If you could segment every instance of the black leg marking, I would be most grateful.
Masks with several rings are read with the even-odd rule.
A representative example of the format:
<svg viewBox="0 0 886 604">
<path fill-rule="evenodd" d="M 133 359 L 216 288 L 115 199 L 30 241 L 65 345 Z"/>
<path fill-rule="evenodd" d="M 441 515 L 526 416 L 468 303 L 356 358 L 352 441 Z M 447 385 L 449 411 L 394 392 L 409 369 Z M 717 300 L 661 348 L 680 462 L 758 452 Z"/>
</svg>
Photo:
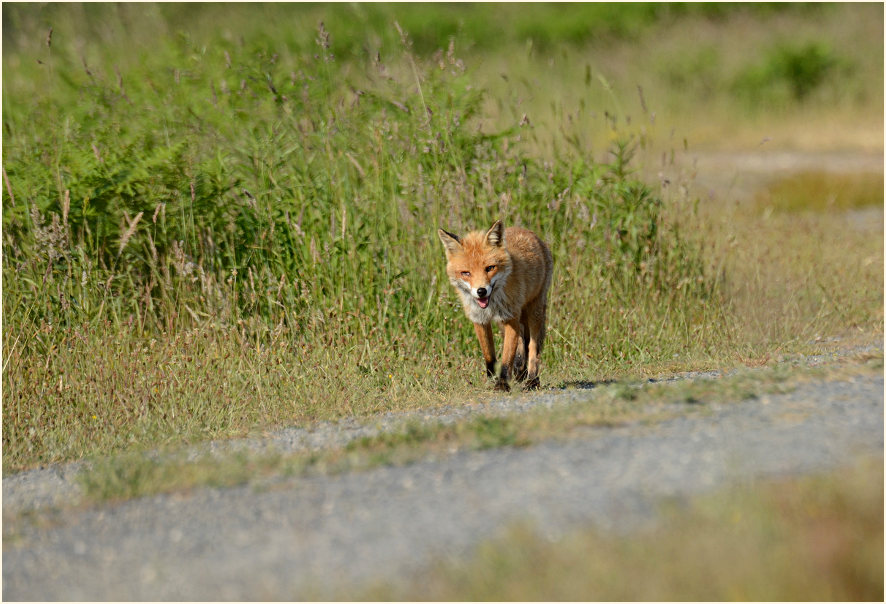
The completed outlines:
<svg viewBox="0 0 886 604">
<path fill-rule="evenodd" d="M 497 391 L 510 392 L 510 387 L 508 383 L 509 379 L 509 373 L 507 365 L 502 364 L 499 375 L 494 388 Z"/>
<path fill-rule="evenodd" d="M 486 363 L 486 373 L 488 378 L 491 378 L 495 376 L 495 360 L 487 362 Z"/>
<path fill-rule="evenodd" d="M 514 379 L 519 382 L 521 382 L 528 376 L 527 358 L 519 347 L 518 348 L 514 361 Z"/>
</svg>

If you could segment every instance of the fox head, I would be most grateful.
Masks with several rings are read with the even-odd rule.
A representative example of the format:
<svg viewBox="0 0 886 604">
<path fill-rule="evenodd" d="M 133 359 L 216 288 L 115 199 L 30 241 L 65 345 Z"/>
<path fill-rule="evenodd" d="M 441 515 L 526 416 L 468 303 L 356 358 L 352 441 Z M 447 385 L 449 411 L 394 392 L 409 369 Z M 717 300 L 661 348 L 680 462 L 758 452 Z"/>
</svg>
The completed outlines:
<svg viewBox="0 0 886 604">
<path fill-rule="evenodd" d="M 446 251 L 447 261 L 447 274 L 452 284 L 461 295 L 466 310 L 472 314 L 482 315 L 482 310 L 487 308 L 497 297 L 503 295 L 503 288 L 507 278 L 511 271 L 511 258 L 505 247 L 504 230 L 501 221 L 497 221 L 488 231 L 473 231 L 461 238 L 442 229 L 438 229 L 438 235 Z"/>
</svg>

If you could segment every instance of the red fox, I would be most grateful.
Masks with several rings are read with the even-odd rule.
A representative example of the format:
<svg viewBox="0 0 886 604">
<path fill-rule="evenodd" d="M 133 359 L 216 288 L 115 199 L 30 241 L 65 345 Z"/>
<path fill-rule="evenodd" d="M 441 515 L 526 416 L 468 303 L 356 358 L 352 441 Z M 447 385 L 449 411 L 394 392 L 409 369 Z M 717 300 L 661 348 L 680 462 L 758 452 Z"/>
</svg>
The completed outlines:
<svg viewBox="0 0 886 604">
<path fill-rule="evenodd" d="M 494 320 L 502 325 L 504 335 L 501 370 L 495 384 L 495 390 L 510 391 L 509 380 L 513 376 L 518 382 L 526 379 L 525 390 L 538 389 L 539 359 L 545 336 L 547 297 L 552 278 L 553 258 L 548 246 L 535 233 L 520 227 L 504 228 L 500 220 L 487 231 L 473 231 L 461 238 L 442 229 L 437 232 L 446 252 L 448 277 L 461 298 L 466 316 L 472 321 L 481 346 L 488 377 L 494 377 L 496 358 L 491 324 Z"/>
</svg>

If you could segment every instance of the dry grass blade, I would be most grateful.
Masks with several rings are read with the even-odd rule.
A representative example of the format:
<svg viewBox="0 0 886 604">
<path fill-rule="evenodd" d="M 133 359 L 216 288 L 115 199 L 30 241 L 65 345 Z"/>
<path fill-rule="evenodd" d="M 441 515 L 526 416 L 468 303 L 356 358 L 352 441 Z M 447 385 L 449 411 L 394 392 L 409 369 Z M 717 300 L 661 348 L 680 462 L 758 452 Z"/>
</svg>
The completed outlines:
<svg viewBox="0 0 886 604">
<path fill-rule="evenodd" d="M 129 224 L 128 228 L 121 238 L 117 254 L 118 258 L 121 255 L 124 248 L 136 231 L 139 222 L 145 212 L 139 212 Z"/>
<path fill-rule="evenodd" d="M 15 200 L 7 173 L 5 167 L 3 167 L 2 172 L 7 191 L 10 199 L 10 203 L 13 205 L 15 204 Z"/>
</svg>

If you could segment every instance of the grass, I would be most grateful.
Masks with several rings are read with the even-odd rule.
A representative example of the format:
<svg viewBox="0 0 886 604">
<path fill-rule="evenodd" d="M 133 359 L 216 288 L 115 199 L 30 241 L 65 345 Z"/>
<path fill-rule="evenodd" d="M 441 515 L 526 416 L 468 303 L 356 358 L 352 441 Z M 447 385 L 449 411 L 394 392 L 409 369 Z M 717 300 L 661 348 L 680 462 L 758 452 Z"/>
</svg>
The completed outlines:
<svg viewBox="0 0 886 604">
<path fill-rule="evenodd" d="M 486 392 L 477 346 L 444 275 L 436 227 L 460 231 L 501 219 L 533 228 L 552 245 L 556 266 L 542 379 L 548 383 L 602 380 L 634 373 L 696 368 L 812 348 L 815 337 L 857 333 L 882 338 L 882 238 L 832 225 L 847 220 L 837 205 L 765 214 L 762 227 L 740 212 L 709 215 L 676 181 L 665 187 L 642 181 L 643 161 L 683 141 L 667 134 L 668 123 L 710 107 L 721 123 L 743 128 L 760 118 L 733 89 L 739 75 L 755 69 L 770 79 L 782 113 L 803 124 L 811 114 L 844 115 L 882 125 L 882 37 L 865 6 L 782 9 L 587 5 L 578 19 L 555 6 L 502 6 L 502 18 L 514 24 L 503 39 L 484 39 L 477 27 L 490 7 L 375 5 L 296 6 L 56 5 L 4 5 L 3 310 L 3 471 L 11 472 L 52 462 L 243 435 L 281 426 L 422 407 Z M 734 46 L 749 32 L 774 39 L 759 52 L 734 54 L 727 45 L 695 58 L 669 32 L 689 28 Z M 668 82 L 706 70 L 722 75 L 703 104 L 682 107 Z M 778 96 L 787 76 L 809 80 L 802 99 Z M 785 57 L 820 65 L 807 76 L 790 76 Z M 875 176 L 859 185 L 874 205 L 881 196 Z M 536 92 L 561 89 L 559 102 Z M 668 53 L 655 53 L 654 42 L 662 37 Z"/>
<path fill-rule="evenodd" d="M 715 237 L 726 278 L 723 284 L 732 314 L 743 319 L 741 341 L 752 351 L 773 342 L 781 342 L 777 349 L 787 350 L 829 337 L 875 337 L 882 332 L 883 308 L 882 276 L 883 272 L 882 208 L 882 175 L 846 177 L 817 173 L 790 177 L 771 183 L 753 202 L 719 210 L 711 228 L 720 234 Z"/>
<path fill-rule="evenodd" d="M 636 130 L 648 139 L 651 165 L 661 165 L 661 153 L 687 146 L 691 149 L 753 150 L 766 138 L 768 148 L 830 150 L 850 147 L 882 152 L 882 55 L 883 27 L 881 10 L 874 6 L 845 10 L 831 3 L 778 9 L 765 15 L 756 12 L 770 9 L 761 5 L 727 6 L 723 15 L 685 14 L 642 30 L 626 43 L 610 40 L 589 44 L 582 53 L 560 45 L 556 52 L 539 52 L 530 40 L 519 50 L 508 47 L 488 54 L 477 70 L 493 93 L 486 101 L 489 118 L 517 119 L 525 113 L 537 126 L 531 134 L 548 154 L 567 147 L 567 138 L 579 138 L 585 152 L 603 158 L 609 137 L 608 124 L 622 131 Z M 790 92 L 795 87 L 810 91 L 800 99 Z"/>
<path fill-rule="evenodd" d="M 838 174 L 817 171 L 811 171 L 794 174 L 771 183 L 757 195 L 756 204 L 767 212 L 806 213 L 838 213 L 848 210 L 857 210 L 869 208 L 881 208 L 883 204 L 884 179 L 882 173 Z"/>
<path fill-rule="evenodd" d="M 368 470 L 382 465 L 397 466 L 460 452 L 505 447 L 522 447 L 553 438 L 560 439 L 582 436 L 588 428 L 616 426 L 639 422 L 653 423 L 680 415 L 704 413 L 711 402 L 730 403 L 792 391 L 797 385 L 809 380 L 832 380 L 882 373 L 883 363 L 882 352 L 829 363 L 823 368 L 794 367 L 788 362 L 753 370 L 744 369 L 722 378 L 658 383 L 625 380 L 574 391 L 570 403 L 550 409 L 537 409 L 527 413 L 498 416 L 483 415 L 453 423 L 410 419 L 392 431 L 354 440 L 342 447 L 309 452 L 285 453 L 272 451 L 196 454 L 174 448 L 146 453 L 138 451 L 94 459 L 78 476 L 87 502 L 120 501 L 162 493 L 183 492 L 198 488 L 250 485 L 261 488 L 292 477 Z"/>
<path fill-rule="evenodd" d="M 847 471 L 777 482 L 757 482 L 666 506 L 655 528 L 624 536 L 589 529 L 576 531 L 552 543 L 529 526 L 515 526 L 499 538 L 479 546 L 467 560 L 460 562 L 444 560 L 403 586 L 378 586 L 368 590 L 357 599 L 444 601 L 645 601 L 649 600 L 704 601 L 804 601 L 881 600 L 883 593 L 883 463 L 868 460 Z"/>
</svg>

